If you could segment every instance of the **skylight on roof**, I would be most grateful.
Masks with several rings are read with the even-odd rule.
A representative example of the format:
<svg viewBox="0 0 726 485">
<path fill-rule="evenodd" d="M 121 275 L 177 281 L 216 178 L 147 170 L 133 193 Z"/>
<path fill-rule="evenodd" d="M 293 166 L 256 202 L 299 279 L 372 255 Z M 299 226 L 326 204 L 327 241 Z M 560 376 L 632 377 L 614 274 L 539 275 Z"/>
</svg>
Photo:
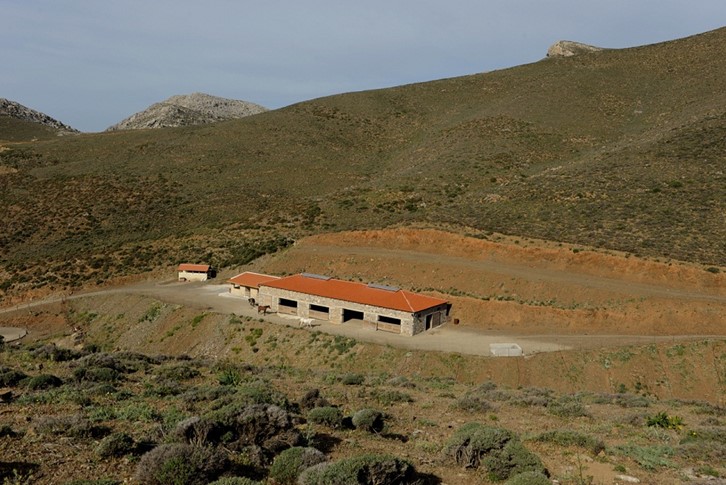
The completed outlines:
<svg viewBox="0 0 726 485">
<path fill-rule="evenodd" d="M 399 291 L 400 289 L 399 287 L 373 283 L 369 283 L 367 286 L 370 288 L 383 290 L 393 292 Z"/>
<path fill-rule="evenodd" d="M 322 280 L 326 281 L 331 279 L 331 277 L 329 276 L 322 275 L 311 273 L 302 273 L 301 275 L 304 277 L 309 278 Z"/>
</svg>

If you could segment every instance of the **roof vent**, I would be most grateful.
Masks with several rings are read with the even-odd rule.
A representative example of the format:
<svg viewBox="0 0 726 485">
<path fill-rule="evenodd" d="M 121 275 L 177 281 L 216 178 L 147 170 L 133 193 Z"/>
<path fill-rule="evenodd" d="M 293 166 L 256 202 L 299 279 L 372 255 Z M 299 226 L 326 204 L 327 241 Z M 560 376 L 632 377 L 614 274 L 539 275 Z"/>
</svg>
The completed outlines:
<svg viewBox="0 0 726 485">
<path fill-rule="evenodd" d="M 322 280 L 326 281 L 331 279 L 331 277 L 329 276 L 322 275 L 311 273 L 302 273 L 301 276 L 314 279 Z"/>
<path fill-rule="evenodd" d="M 393 292 L 399 291 L 401 289 L 398 287 L 385 285 L 373 283 L 369 283 L 367 286 L 370 288 L 383 290 Z"/>
</svg>

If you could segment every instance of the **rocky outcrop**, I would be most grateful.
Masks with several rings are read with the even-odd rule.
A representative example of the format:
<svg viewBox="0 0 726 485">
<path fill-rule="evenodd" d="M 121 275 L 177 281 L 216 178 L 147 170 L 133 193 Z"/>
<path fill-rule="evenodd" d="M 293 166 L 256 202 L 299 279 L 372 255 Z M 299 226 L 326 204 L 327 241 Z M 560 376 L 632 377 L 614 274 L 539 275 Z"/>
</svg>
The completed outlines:
<svg viewBox="0 0 726 485">
<path fill-rule="evenodd" d="M 68 133 L 77 133 L 79 131 L 45 114 L 27 107 L 16 102 L 4 98 L 0 98 L 0 116 L 6 116 L 28 122 L 36 123 L 53 128 L 59 131 L 59 134 Z"/>
<path fill-rule="evenodd" d="M 228 99 L 201 93 L 194 93 L 189 95 L 181 95 L 173 96 L 164 101 L 152 105 L 148 108 L 125 119 L 119 123 L 108 128 L 107 131 L 187 126 L 210 123 L 232 119 L 237 119 L 267 111 L 267 109 L 259 105 L 245 101 Z"/>
<path fill-rule="evenodd" d="M 568 57 L 581 54 L 604 50 L 603 48 L 572 41 L 561 40 L 550 46 L 547 52 L 547 58 L 556 57 Z"/>
</svg>

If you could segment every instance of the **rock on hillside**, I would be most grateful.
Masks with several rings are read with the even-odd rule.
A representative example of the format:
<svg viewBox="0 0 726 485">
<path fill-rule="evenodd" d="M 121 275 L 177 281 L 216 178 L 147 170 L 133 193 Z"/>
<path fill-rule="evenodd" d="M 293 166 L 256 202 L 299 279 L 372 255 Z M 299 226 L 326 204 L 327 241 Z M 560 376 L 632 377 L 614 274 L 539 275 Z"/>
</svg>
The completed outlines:
<svg viewBox="0 0 726 485">
<path fill-rule="evenodd" d="M 36 123 L 59 130 L 59 134 L 72 133 L 77 133 L 79 131 L 45 114 L 27 107 L 16 102 L 4 98 L 0 98 L 0 116 L 6 116 L 28 122 Z"/>
<path fill-rule="evenodd" d="M 572 41 L 563 40 L 557 42 L 550 47 L 547 52 L 547 57 L 568 57 L 581 54 L 605 50 L 602 48 Z"/>
<path fill-rule="evenodd" d="M 108 128 L 106 131 L 137 129 L 175 127 L 211 123 L 225 120 L 241 118 L 267 111 L 267 109 L 259 105 L 245 101 L 228 99 L 201 93 L 192 93 L 194 94 L 173 96 L 127 118 L 119 123 Z"/>
</svg>

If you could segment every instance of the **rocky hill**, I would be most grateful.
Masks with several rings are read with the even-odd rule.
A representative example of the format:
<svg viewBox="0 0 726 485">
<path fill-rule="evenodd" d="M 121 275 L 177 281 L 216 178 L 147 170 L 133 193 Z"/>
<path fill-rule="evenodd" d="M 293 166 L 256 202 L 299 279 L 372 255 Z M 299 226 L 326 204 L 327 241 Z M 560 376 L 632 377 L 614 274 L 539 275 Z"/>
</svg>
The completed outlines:
<svg viewBox="0 0 726 485">
<path fill-rule="evenodd" d="M 575 55 L 604 50 L 603 48 L 573 41 L 561 40 L 550 46 L 547 52 L 547 57 L 570 57 Z"/>
<path fill-rule="evenodd" d="M 202 93 L 194 93 L 187 95 L 179 95 L 173 96 L 164 101 L 152 105 L 148 108 L 132 115 L 119 123 L 109 127 L 106 131 L 155 128 L 174 127 L 205 124 L 232 119 L 237 119 L 267 111 L 267 109 L 259 105 L 249 102 L 218 97 Z"/>
<path fill-rule="evenodd" d="M 45 114 L 27 107 L 16 102 L 4 98 L 0 98 L 0 117 L 7 117 L 26 122 L 34 123 L 49 127 L 58 130 L 59 134 L 70 133 L 77 133 L 79 131 Z"/>
</svg>

